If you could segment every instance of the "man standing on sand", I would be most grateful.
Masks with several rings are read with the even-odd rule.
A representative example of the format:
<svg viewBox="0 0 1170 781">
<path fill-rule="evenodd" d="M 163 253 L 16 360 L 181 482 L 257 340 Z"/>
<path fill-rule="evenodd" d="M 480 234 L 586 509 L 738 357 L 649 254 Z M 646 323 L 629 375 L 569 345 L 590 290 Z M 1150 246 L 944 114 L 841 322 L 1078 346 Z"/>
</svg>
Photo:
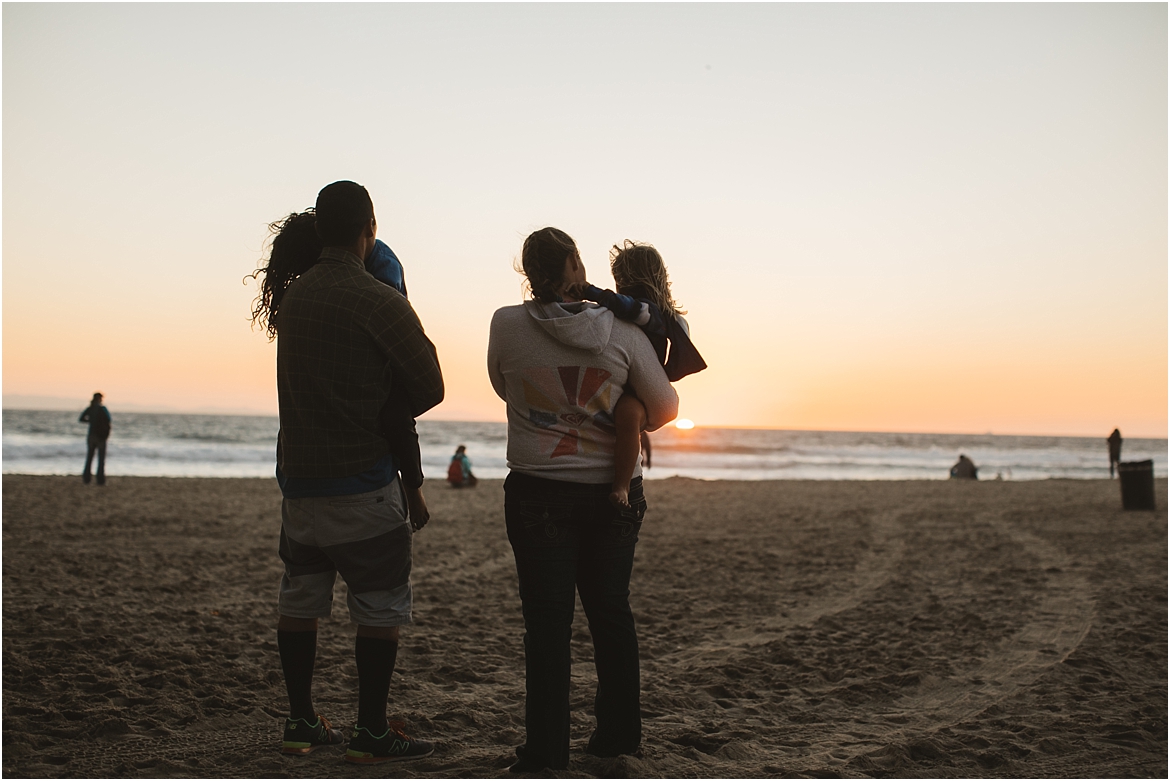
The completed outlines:
<svg viewBox="0 0 1170 781">
<path fill-rule="evenodd" d="M 407 299 L 368 274 L 363 263 L 375 246 L 376 222 L 371 199 L 363 186 L 343 180 L 322 188 L 316 202 L 316 229 L 324 247 L 317 262 L 287 286 L 276 319 L 278 336 L 277 371 L 280 420 L 277 476 L 283 495 L 280 554 L 285 566 L 279 593 L 278 644 L 290 705 L 281 752 L 304 755 L 320 747 L 342 743 L 342 734 L 313 709 L 311 693 L 319 618 L 330 616 L 335 576 L 339 571 L 347 584 L 350 619 L 358 625 L 355 652 L 358 675 L 358 715 L 345 758 L 360 765 L 430 756 L 434 744 L 407 736 L 402 722 L 387 722 L 386 713 L 390 682 L 396 659 L 400 627 L 411 622 L 412 529 L 390 446 L 379 432 L 379 413 L 393 389 L 400 390 L 415 417 L 441 402 L 445 390 L 435 350 Z M 427 520 L 412 519 L 417 529 Z"/>
<path fill-rule="evenodd" d="M 111 430 L 112 420 L 108 409 L 102 405 L 103 395 L 99 392 L 95 392 L 92 398 L 90 407 L 83 411 L 79 418 L 79 422 L 89 424 L 87 435 L 87 454 L 82 477 L 83 483 L 87 484 L 91 483 L 91 467 L 94 455 L 97 454 L 97 485 L 105 485 L 105 470 L 106 445 Z"/>
<path fill-rule="evenodd" d="M 1119 429 L 1115 428 L 1111 435 L 1107 439 L 1110 463 L 1110 479 L 1114 477 L 1117 466 L 1120 462 L 1120 456 L 1122 441 Z"/>
</svg>

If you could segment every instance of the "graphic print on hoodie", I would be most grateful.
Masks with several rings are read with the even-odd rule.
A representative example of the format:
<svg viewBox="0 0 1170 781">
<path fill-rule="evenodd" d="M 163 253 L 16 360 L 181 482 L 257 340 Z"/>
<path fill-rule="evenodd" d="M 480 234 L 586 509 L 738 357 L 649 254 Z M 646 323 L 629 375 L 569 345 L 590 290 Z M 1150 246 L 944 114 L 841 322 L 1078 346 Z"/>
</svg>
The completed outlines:
<svg viewBox="0 0 1170 781">
<path fill-rule="evenodd" d="M 509 469 L 531 475 L 572 482 L 603 484 L 613 481 L 614 407 L 628 385 L 644 403 L 651 426 L 660 426 L 677 414 L 677 397 L 647 337 L 637 326 L 616 320 L 611 311 L 592 303 L 578 302 L 539 303 L 531 300 L 523 304 L 499 308 L 492 319 L 487 359 L 489 377 L 496 394 L 507 403 L 508 426 L 507 461 Z"/>
<path fill-rule="evenodd" d="M 542 433 L 539 439 L 539 449 L 542 455 L 551 459 L 583 453 L 597 452 L 602 449 L 594 436 L 582 435 L 582 431 L 592 426 L 613 437 L 614 425 L 611 411 L 622 391 L 612 380 L 612 374 L 602 368 L 575 366 L 561 366 L 554 369 L 547 367 L 529 367 L 520 371 L 525 400 L 529 408 L 529 419 Z"/>
</svg>

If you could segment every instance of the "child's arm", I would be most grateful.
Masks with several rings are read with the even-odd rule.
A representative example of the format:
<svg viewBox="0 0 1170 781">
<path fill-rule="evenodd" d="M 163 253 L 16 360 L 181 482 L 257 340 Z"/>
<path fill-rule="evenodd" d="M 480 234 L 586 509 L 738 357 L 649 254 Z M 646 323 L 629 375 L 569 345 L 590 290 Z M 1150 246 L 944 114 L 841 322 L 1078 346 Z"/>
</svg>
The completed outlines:
<svg viewBox="0 0 1170 781">
<path fill-rule="evenodd" d="M 387 439 L 398 466 L 404 484 L 408 489 L 419 488 L 423 482 L 421 459 L 415 420 L 410 414 L 409 401 L 399 389 L 395 387 L 379 415 L 379 427 L 383 436 Z"/>
<path fill-rule="evenodd" d="M 602 305 L 614 313 L 619 319 L 643 326 L 649 322 L 650 314 L 648 305 L 629 296 L 618 294 L 607 289 L 601 289 L 587 283 L 580 289 L 579 294 L 583 299 L 593 301 Z"/>
<path fill-rule="evenodd" d="M 410 413 L 409 400 L 401 389 L 395 387 L 380 413 L 379 418 L 379 428 L 389 444 L 397 465 L 407 500 L 409 520 L 415 531 L 420 530 L 429 521 L 429 513 L 421 488 L 423 481 L 421 458 L 415 421 Z"/>
</svg>

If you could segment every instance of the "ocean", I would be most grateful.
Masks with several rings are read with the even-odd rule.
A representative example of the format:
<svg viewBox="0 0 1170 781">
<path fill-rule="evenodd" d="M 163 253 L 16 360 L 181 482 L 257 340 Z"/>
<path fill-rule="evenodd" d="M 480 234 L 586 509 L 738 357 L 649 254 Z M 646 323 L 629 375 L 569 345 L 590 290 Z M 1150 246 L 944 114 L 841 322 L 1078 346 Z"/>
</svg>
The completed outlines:
<svg viewBox="0 0 1170 781">
<path fill-rule="evenodd" d="M 746 429 L 697 428 L 685 431 L 669 427 L 652 435 L 653 457 L 647 480 L 679 476 L 703 479 L 769 480 L 775 479 L 867 480 L 944 479 L 961 452 L 977 463 L 980 479 L 1033 480 L 1051 478 L 1099 479 L 1109 477 L 1105 432 L 1098 438 L 940 434 L 859 433 Z M 278 419 L 273 416 L 246 416 L 120 413 L 113 409 L 114 426 L 107 452 L 107 475 L 186 477 L 269 477 L 274 475 Z M 85 458 L 85 425 L 77 422 L 78 412 L 3 410 L 2 469 L 4 473 L 78 475 Z M 424 471 L 429 477 L 442 478 L 457 444 L 466 444 L 477 477 L 498 479 L 506 475 L 506 423 L 421 420 L 418 424 Z M 1156 477 L 1167 477 L 1167 439 L 1125 439 L 1121 456 L 1127 461 L 1153 459 Z"/>
</svg>

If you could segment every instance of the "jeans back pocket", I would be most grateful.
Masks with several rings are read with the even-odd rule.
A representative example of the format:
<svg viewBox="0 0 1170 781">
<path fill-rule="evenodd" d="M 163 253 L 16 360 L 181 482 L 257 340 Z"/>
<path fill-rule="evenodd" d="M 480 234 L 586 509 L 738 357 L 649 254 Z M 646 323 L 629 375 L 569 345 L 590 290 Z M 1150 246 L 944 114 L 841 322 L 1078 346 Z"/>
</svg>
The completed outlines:
<svg viewBox="0 0 1170 781">
<path fill-rule="evenodd" d="M 633 544 L 638 541 L 638 534 L 641 528 L 648 504 L 640 490 L 636 493 L 631 493 L 630 506 L 626 508 L 615 508 L 610 525 L 610 544 L 618 546 Z"/>
<path fill-rule="evenodd" d="M 556 547 L 567 543 L 572 533 L 572 508 L 560 503 L 556 503 L 529 500 L 518 502 L 514 516 L 522 527 L 524 541 L 529 545 L 544 547 Z M 509 518 L 509 527 L 515 526 L 511 518 Z"/>
</svg>

